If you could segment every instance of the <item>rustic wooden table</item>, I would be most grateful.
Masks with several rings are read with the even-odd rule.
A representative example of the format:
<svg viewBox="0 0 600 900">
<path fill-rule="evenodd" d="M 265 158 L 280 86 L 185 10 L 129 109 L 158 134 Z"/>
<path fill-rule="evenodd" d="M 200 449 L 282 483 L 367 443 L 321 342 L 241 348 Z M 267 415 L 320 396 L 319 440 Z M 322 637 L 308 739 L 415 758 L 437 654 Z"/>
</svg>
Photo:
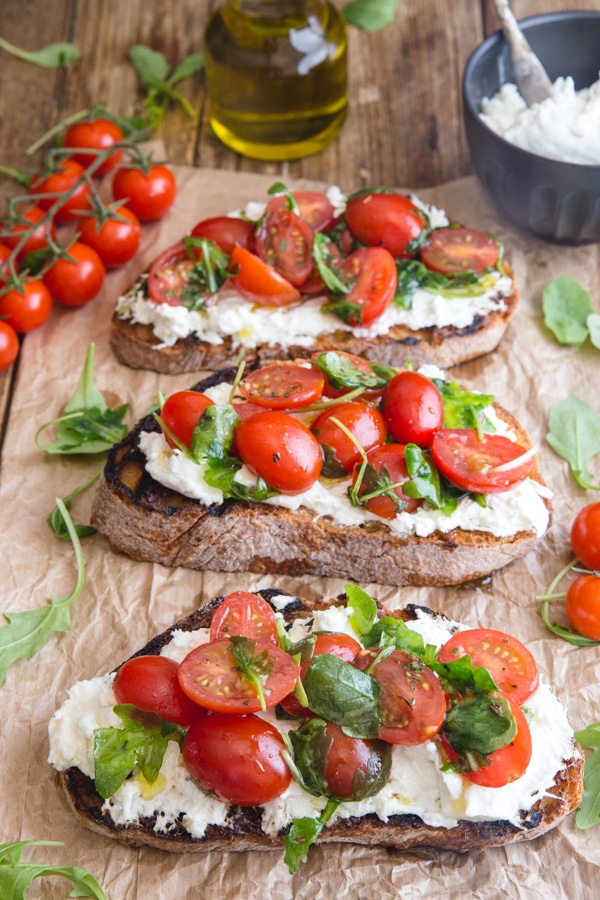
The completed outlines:
<svg viewBox="0 0 600 900">
<path fill-rule="evenodd" d="M 472 173 L 462 122 L 461 78 L 466 58 L 485 35 L 499 28 L 491 0 L 399 0 L 394 23 L 383 31 L 369 34 L 350 28 L 350 108 L 341 138 L 317 155 L 289 164 L 263 163 L 238 156 L 219 143 L 209 126 L 203 73 L 180 85 L 196 111 L 192 119 L 179 108 L 170 110 L 155 136 L 164 138 L 169 161 L 181 164 L 313 179 L 350 185 L 432 186 Z M 20 48 L 33 50 L 55 41 L 73 41 L 82 53 L 81 60 L 69 69 L 48 70 L 23 62 L 0 49 L 0 164 L 18 169 L 30 164 L 23 152 L 33 141 L 66 116 L 102 100 L 110 111 L 126 115 L 133 113 L 139 100 L 137 78 L 126 54 L 129 47 L 138 42 L 162 51 L 173 64 L 203 47 L 203 27 L 215 0 L 52 0 L 3 0 L 0 36 Z M 513 7 L 517 18 L 566 8 L 600 8 L 600 0 L 514 0 Z M 11 388 L 19 361 L 0 375 L 0 446 L 10 410 Z M 0 181 L 1 201 L 16 191 L 14 181 L 3 177 Z"/>
</svg>

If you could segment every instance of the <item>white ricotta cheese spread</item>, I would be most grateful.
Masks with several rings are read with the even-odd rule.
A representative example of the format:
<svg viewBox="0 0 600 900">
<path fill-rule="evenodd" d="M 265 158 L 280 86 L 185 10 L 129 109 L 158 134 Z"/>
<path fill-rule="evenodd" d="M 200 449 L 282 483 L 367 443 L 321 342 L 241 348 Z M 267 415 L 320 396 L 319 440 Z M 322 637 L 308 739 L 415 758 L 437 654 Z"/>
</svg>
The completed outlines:
<svg viewBox="0 0 600 900">
<path fill-rule="evenodd" d="M 489 127 L 505 139 L 523 149 L 543 157 L 571 163 L 594 165 L 600 165 L 600 79 L 588 88 L 576 91 L 572 77 L 560 77 L 553 83 L 549 99 L 528 107 L 515 85 L 510 83 L 503 85 L 495 97 L 483 99 L 481 105 L 481 118 Z"/>
<path fill-rule="evenodd" d="M 384 822 L 397 813 L 419 815 L 427 825 L 452 828 L 460 820 L 506 820 L 518 826 L 521 811 L 526 811 L 552 787 L 555 774 L 575 752 L 573 734 L 562 706 L 544 683 L 525 704 L 532 716 L 530 724 L 533 748 L 532 759 L 526 772 L 519 780 L 501 788 L 486 788 L 471 784 L 459 775 L 440 772 L 441 759 L 434 741 L 415 747 L 392 746 L 392 769 L 388 782 L 377 795 L 359 802 L 343 802 L 334 818 L 375 814 Z M 124 825 L 157 814 L 154 831 L 166 832 L 182 814 L 182 824 L 193 837 L 202 837 L 208 824 L 226 825 L 229 812 L 227 804 L 208 797 L 196 787 L 183 766 L 178 744 L 170 742 L 157 783 L 150 787 L 140 775 L 129 778 L 103 806 L 115 823 Z M 112 688 L 112 674 L 77 683 L 69 692 L 68 698 L 51 720 L 49 727 L 50 747 L 49 762 L 59 771 L 75 766 L 93 778 L 93 733 L 95 728 L 121 725 L 112 708 L 116 702 Z M 263 806 L 263 831 L 268 834 L 276 834 L 298 816 L 318 816 L 326 799 L 309 795 L 293 780 L 285 794 Z M 292 639 L 299 639 L 311 629 L 341 631 L 356 636 L 350 621 L 352 609 L 328 609 L 296 622 L 290 632 Z M 407 624 L 423 636 L 425 642 L 440 646 L 460 627 L 457 623 L 419 611 L 417 620 Z M 177 631 L 161 653 L 180 662 L 191 649 L 208 640 L 207 629 L 191 632 Z M 280 721 L 269 711 L 263 716 L 281 730 L 288 730 L 295 723 Z"/>
</svg>

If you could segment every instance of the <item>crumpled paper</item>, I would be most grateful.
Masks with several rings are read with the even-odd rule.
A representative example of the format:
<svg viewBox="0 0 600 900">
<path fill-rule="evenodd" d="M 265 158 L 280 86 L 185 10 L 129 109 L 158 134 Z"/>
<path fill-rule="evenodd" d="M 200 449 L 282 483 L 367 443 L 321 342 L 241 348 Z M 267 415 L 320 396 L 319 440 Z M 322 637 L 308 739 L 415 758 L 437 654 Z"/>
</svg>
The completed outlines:
<svg viewBox="0 0 600 900">
<path fill-rule="evenodd" d="M 70 812 L 52 767 L 48 763 L 47 723 L 75 681 L 110 671 L 154 635 L 214 596 L 236 589 L 275 587 L 306 597 L 335 596 L 344 588 L 344 578 L 329 579 L 202 573 L 137 562 L 111 552 L 106 541 L 97 535 L 83 541 L 87 572 L 85 588 L 72 607 L 72 629 L 52 636 L 40 653 L 13 666 L 0 693 L 3 713 L 0 740 L 2 814 L 1 841 L 33 838 L 64 841 L 64 847 L 25 850 L 24 859 L 87 868 L 96 875 L 112 900 L 198 897 L 323 900 L 365 897 L 534 898 L 588 896 L 600 874 L 600 830 L 577 831 L 573 816 L 537 841 L 463 855 L 342 845 L 314 846 L 307 862 L 291 877 L 279 852 L 210 852 L 179 856 L 148 848 L 134 850 L 81 828 Z M 451 219 L 494 232 L 503 241 L 521 292 L 520 304 L 498 351 L 452 371 L 465 386 L 491 393 L 521 421 L 540 448 L 541 471 L 554 494 L 554 523 L 538 548 L 482 584 L 448 588 L 395 589 L 381 585 L 363 585 L 390 608 L 420 602 L 473 626 L 485 625 L 510 631 L 529 644 L 544 676 L 565 705 L 575 730 L 600 718 L 600 649 L 576 649 L 545 631 L 535 599 L 572 555 L 568 541 L 570 524 L 576 511 L 596 496 L 577 487 L 566 466 L 545 443 L 549 407 L 572 394 L 588 401 L 599 414 L 600 353 L 590 347 L 563 347 L 544 329 L 541 308 L 542 287 L 559 275 L 572 275 L 597 298 L 600 293 L 600 269 L 597 245 L 569 248 L 544 243 L 516 229 L 499 214 L 476 180 L 467 178 L 418 193 L 447 211 Z M 133 424 L 155 400 L 158 388 L 165 394 L 195 383 L 197 376 L 165 376 L 130 370 L 116 362 L 107 343 L 115 299 L 158 253 L 176 241 L 201 218 L 226 213 L 252 199 L 263 199 L 273 177 L 174 167 L 180 189 L 175 207 L 162 221 L 144 228 L 143 246 L 135 261 L 108 275 L 102 294 L 82 310 L 56 309 L 46 326 L 27 336 L 20 361 L 0 470 L 0 527 L 4 538 L 0 564 L 1 610 L 13 612 L 40 607 L 53 595 L 68 595 L 76 580 L 72 545 L 58 541 L 45 523 L 56 497 L 64 497 L 103 465 L 99 459 L 47 457 L 34 446 L 35 431 L 58 414 L 75 389 L 89 342 L 96 344 L 95 378 L 111 406 L 129 402 L 128 424 Z M 27 897 L 67 896 L 67 882 L 35 882 Z M 89 521 L 92 490 L 72 507 L 76 522 Z M 356 185 L 339 185 L 349 193 Z"/>
</svg>

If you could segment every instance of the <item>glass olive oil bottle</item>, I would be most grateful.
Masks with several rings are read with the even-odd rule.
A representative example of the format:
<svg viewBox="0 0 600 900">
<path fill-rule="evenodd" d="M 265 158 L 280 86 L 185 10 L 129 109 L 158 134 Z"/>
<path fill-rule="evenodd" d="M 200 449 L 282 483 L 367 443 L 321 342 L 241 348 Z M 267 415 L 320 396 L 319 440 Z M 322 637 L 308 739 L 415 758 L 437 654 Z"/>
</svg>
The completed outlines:
<svg viewBox="0 0 600 900">
<path fill-rule="evenodd" d="M 240 154 L 264 160 L 293 159 L 318 152 L 338 134 L 345 118 L 347 106 L 347 42 L 345 22 L 336 8 L 327 0 L 226 0 L 225 4 L 212 15 L 206 28 L 204 45 L 211 126 L 222 142 Z"/>
</svg>

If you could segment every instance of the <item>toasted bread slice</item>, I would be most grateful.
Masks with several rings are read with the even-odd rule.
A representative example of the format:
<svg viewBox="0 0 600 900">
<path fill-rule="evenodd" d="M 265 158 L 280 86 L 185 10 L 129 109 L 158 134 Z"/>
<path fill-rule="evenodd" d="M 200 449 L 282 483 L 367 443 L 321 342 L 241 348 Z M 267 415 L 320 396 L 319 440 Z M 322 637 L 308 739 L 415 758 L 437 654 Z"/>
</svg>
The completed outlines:
<svg viewBox="0 0 600 900">
<path fill-rule="evenodd" d="M 465 852 L 536 838 L 555 826 L 579 805 L 582 796 L 583 758 L 580 747 L 573 740 L 570 754 L 554 777 L 553 784 L 540 785 L 540 798 L 528 809 L 521 811 L 519 824 L 505 820 L 486 821 L 461 819 L 452 827 L 436 827 L 426 824 L 419 815 L 393 814 L 384 822 L 375 814 L 341 818 L 326 826 L 318 838 L 318 842 L 343 842 L 370 845 L 384 845 L 404 850 L 419 847 Z M 202 837 L 192 837 L 180 820 L 166 829 L 155 830 L 156 815 L 125 824 L 116 824 L 111 817 L 109 807 L 96 792 L 93 780 L 72 766 L 59 773 L 60 782 L 66 793 L 71 809 L 82 824 L 98 834 L 114 838 L 131 846 L 147 845 L 163 850 L 180 853 L 211 850 L 269 850 L 283 847 L 285 830 L 277 834 L 266 834 L 261 828 L 262 808 L 231 807 L 226 825 L 208 825 Z M 190 631 L 209 627 L 212 616 L 224 598 L 217 598 L 153 639 L 135 655 L 157 654 L 170 642 L 174 630 Z M 282 613 L 286 621 L 306 617 L 328 605 L 325 601 L 304 602 L 276 590 L 262 590 L 261 595 L 267 600 L 278 599 L 277 608 L 281 609 L 281 600 L 290 598 Z M 404 610 L 384 613 L 408 620 L 416 617 L 416 607 L 410 606 Z M 431 613 L 435 617 L 446 618 L 438 613 Z"/>
</svg>

